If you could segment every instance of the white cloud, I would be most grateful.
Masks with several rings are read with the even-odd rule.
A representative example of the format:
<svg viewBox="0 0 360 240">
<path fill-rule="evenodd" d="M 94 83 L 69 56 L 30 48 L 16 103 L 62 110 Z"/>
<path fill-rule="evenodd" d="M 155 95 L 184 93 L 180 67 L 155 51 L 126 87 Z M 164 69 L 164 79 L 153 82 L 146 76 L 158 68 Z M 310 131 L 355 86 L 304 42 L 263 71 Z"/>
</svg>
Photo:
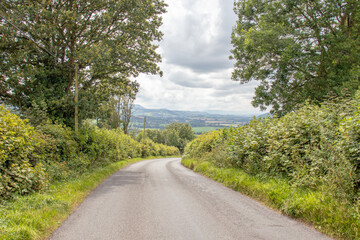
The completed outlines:
<svg viewBox="0 0 360 240">
<path fill-rule="evenodd" d="M 231 80 L 231 75 L 233 64 L 228 58 L 232 47 L 230 41 L 231 31 L 236 22 L 236 17 L 233 11 L 233 0 L 184 0 L 180 1 L 167 1 L 168 11 L 164 16 L 164 23 L 162 27 L 164 38 L 160 45 L 159 51 L 162 55 L 163 61 L 161 68 L 164 72 L 162 79 L 158 76 L 140 75 L 137 80 L 141 85 L 141 89 L 137 97 L 136 103 L 148 108 L 165 108 L 177 110 L 212 111 L 216 110 L 242 114 L 256 114 L 260 111 L 252 107 L 251 102 L 254 95 L 254 89 L 257 84 L 253 82 L 243 85 Z"/>
</svg>

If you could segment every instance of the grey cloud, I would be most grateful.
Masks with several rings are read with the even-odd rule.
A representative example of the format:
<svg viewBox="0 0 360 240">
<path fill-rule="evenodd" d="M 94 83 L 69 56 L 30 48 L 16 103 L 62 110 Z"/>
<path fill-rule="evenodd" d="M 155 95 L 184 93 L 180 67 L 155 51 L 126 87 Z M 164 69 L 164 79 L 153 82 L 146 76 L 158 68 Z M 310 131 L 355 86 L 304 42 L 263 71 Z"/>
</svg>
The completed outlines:
<svg viewBox="0 0 360 240">
<path fill-rule="evenodd" d="M 231 112 L 260 112 L 251 106 L 251 101 L 254 94 L 254 88 L 259 84 L 255 81 L 245 84 L 232 81 L 230 75 L 233 64 L 228 58 L 231 48 L 230 37 L 232 29 L 236 22 L 236 17 L 233 11 L 233 0 L 186 0 L 176 1 L 166 0 L 169 5 L 168 14 L 164 16 L 164 24 L 162 28 L 164 39 L 160 44 L 163 61 L 160 66 L 164 72 L 164 78 L 141 75 L 141 83 L 145 88 L 140 92 L 136 101 L 147 108 L 163 108 L 189 110 L 219 110 Z"/>
<path fill-rule="evenodd" d="M 253 97 L 253 92 L 251 92 L 241 93 L 241 94 L 237 91 L 232 89 L 227 89 L 229 90 L 217 90 L 212 93 L 211 96 L 216 98 L 220 98 L 234 95 L 239 96 L 241 95 L 243 97 L 241 98 L 252 99 Z"/>
<path fill-rule="evenodd" d="M 229 0 L 227 1 L 220 1 L 221 9 L 219 16 L 219 21 L 217 26 L 215 35 L 210 39 L 206 39 L 206 33 L 209 27 L 209 20 L 210 16 L 198 14 L 192 14 L 188 13 L 184 18 L 179 19 L 178 28 L 172 28 L 172 26 L 168 26 L 167 32 L 171 33 L 164 36 L 164 41 L 162 45 L 163 50 L 163 56 L 166 62 L 188 68 L 196 72 L 218 71 L 232 67 L 232 63 L 227 59 L 230 54 L 231 44 L 230 45 L 231 26 L 235 24 L 235 15 L 232 10 L 233 2 Z M 190 5 L 183 4 L 191 9 L 190 1 L 184 1 Z M 233 24 L 228 23 L 233 22 Z"/>
<path fill-rule="evenodd" d="M 237 93 L 232 90 L 218 90 L 211 94 L 212 97 L 220 98 L 218 97 L 224 97 L 236 94 Z"/>
<path fill-rule="evenodd" d="M 224 61 L 221 57 L 220 60 L 215 57 L 207 56 L 200 56 L 202 55 L 193 56 L 193 58 L 186 56 L 176 55 L 178 56 L 174 56 L 174 59 L 170 58 L 168 62 L 172 64 L 176 64 L 184 67 L 189 68 L 194 71 L 200 73 L 204 73 L 210 71 L 218 71 L 220 70 L 229 68 L 231 65 L 231 63 Z"/>
<path fill-rule="evenodd" d="M 229 81 L 223 81 L 215 87 L 215 92 L 210 96 L 217 97 L 223 97 L 233 95 L 240 95 L 245 96 L 246 99 L 252 99 L 252 98 L 254 94 L 254 90 L 258 84 L 257 82 L 252 82 L 244 84 L 240 84 L 239 82 Z"/>
<path fill-rule="evenodd" d="M 230 80 L 226 81 L 222 80 L 221 82 L 217 84 L 215 88 L 218 90 L 228 90 L 230 89 L 237 92 L 238 93 L 243 93 L 254 92 L 255 87 L 258 86 L 259 83 L 255 81 L 243 84 L 239 83 L 241 82 Z"/>
<path fill-rule="evenodd" d="M 197 77 L 190 76 L 190 75 L 184 72 L 174 72 L 176 73 L 172 73 L 169 77 L 169 80 L 174 83 L 180 86 L 191 88 L 212 88 L 213 86 L 214 85 L 210 82 Z"/>
</svg>

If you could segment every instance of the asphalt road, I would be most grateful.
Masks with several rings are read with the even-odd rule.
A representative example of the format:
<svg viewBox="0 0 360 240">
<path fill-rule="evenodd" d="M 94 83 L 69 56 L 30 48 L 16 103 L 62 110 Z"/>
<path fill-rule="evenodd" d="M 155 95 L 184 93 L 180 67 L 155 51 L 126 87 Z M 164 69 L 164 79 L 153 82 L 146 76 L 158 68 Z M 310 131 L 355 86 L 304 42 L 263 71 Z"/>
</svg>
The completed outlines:
<svg viewBox="0 0 360 240">
<path fill-rule="evenodd" d="M 169 240 L 196 240 L 251 239 L 278 240 L 304 239 L 308 240 L 321 239 L 329 239 L 311 228 L 271 210 L 256 202 L 211 180 L 193 172 L 180 165 L 180 159 L 159 159 L 139 162 L 119 171 L 109 178 L 93 191 L 78 208 L 51 237 L 52 240 L 66 240 L 70 239 L 79 240 L 108 240 L 112 239 L 135 240 L 141 239 L 152 240 L 164 239 Z"/>
</svg>

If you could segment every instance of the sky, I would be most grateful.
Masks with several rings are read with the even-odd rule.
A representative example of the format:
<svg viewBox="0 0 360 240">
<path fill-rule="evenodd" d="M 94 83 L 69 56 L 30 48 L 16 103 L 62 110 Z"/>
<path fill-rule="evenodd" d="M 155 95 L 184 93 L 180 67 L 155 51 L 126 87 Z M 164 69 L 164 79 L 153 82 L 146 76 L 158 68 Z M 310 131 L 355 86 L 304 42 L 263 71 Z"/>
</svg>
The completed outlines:
<svg viewBox="0 0 360 240">
<path fill-rule="evenodd" d="M 235 114 L 240 115 L 256 115 L 261 114 L 259 109 L 252 107 L 251 102 L 255 92 L 256 82 L 244 84 L 230 80 L 234 62 L 229 59 L 232 46 L 230 38 L 232 29 L 236 23 L 236 16 L 233 10 L 234 0 L 167 0 L 168 7 L 167 12 L 163 16 L 163 24 L 160 29 L 164 34 L 163 40 L 160 42 L 158 51 L 162 56 L 162 62 L 159 66 L 164 73 L 163 77 L 143 74 L 136 79 L 140 84 L 140 89 L 135 103 L 147 108 L 158 109 L 164 108 L 173 110 L 192 111 L 203 111 L 211 113 Z"/>
</svg>

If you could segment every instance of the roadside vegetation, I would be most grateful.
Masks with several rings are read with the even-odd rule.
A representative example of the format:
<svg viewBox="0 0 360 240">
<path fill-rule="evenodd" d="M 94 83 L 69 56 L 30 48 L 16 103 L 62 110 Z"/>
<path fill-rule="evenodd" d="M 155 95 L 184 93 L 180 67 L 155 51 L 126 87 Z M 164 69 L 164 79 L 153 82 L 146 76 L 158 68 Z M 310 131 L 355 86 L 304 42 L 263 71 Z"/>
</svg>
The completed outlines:
<svg viewBox="0 0 360 240">
<path fill-rule="evenodd" d="M 10 201 L 2 202 L 0 210 L 0 239 L 5 240 L 22 239 L 20 240 L 35 239 L 44 239 L 50 235 L 68 216 L 83 199 L 97 186 L 104 180 L 118 170 L 130 164 L 144 160 L 144 158 L 134 158 L 121 161 L 86 172 L 80 176 L 71 179 L 67 181 L 58 182 L 51 184 L 44 190 L 36 193 L 24 196 L 15 195 Z M 155 157 L 148 157 L 145 159 L 150 159 Z"/>
<path fill-rule="evenodd" d="M 93 125 L 84 123 L 76 134 L 72 129 L 60 124 L 55 124 L 45 121 L 34 128 L 24 120 L 7 110 L 4 106 L 0 105 L 0 130 L 1 134 L 0 145 L 0 195 L 1 199 L 8 199 L 15 195 L 23 195 L 41 190 L 46 187 L 49 183 L 66 180 L 76 177 L 88 171 L 128 158 L 175 155 L 180 153 L 177 148 L 155 143 L 151 141 L 138 142 L 122 132 L 121 130 L 115 130 L 103 128 L 99 128 Z"/>
<path fill-rule="evenodd" d="M 156 143 L 174 147 L 178 148 L 182 154 L 186 145 L 195 138 L 195 134 L 192 127 L 187 123 L 172 123 L 164 127 L 166 128 L 161 130 L 159 129 L 149 129 L 145 131 L 145 138 L 150 140 Z M 144 132 L 140 132 L 136 137 L 137 140 L 141 142 L 144 137 Z"/>
<path fill-rule="evenodd" d="M 231 36 L 233 47 L 231 58 L 235 61 L 232 79 L 241 83 L 259 81 L 252 104 L 262 110 L 270 110 L 272 117 L 254 119 L 243 127 L 218 130 L 202 135 L 187 145 L 183 158 L 183 164 L 232 188 L 260 200 L 284 213 L 311 223 L 323 232 L 336 237 L 346 239 L 360 239 L 360 72 L 359 66 L 360 26 L 359 1 L 289 1 L 285 0 L 273 1 L 258 1 L 235 1 L 234 10 L 238 18 Z"/>
<path fill-rule="evenodd" d="M 360 97 L 359 93 L 353 98 L 325 102 L 321 106 L 306 104 L 298 110 L 281 117 L 253 119 L 249 124 L 238 128 L 223 129 L 199 136 L 186 147 L 183 163 L 189 167 L 246 194 L 263 201 L 289 215 L 310 222 L 322 231 L 328 234 L 346 239 L 360 239 L 360 225 Z"/>
<path fill-rule="evenodd" d="M 153 156 L 180 155 L 178 148 L 155 143 L 149 139 L 138 141 L 129 135 L 129 126 L 134 101 L 140 85 L 134 79 L 141 73 L 162 75 L 158 64 L 162 57 L 156 52 L 157 46 L 156 42 L 161 40 L 163 34 L 159 29 L 162 23 L 161 15 L 166 11 L 164 1 L 92 1 L 74 1 L 67 4 L 57 1 L 34 1 L 26 0 L 20 3 L 16 1 L 3 1 L 0 6 L 1 10 L 0 29 L 2 36 L 0 43 L 2 58 L 0 62 L 0 239 L 41 239 L 59 224 L 90 190 L 113 172 L 129 163 Z"/>
<path fill-rule="evenodd" d="M 155 143 L 150 140 L 138 142 L 118 129 L 99 128 L 92 124 L 84 122 L 77 133 L 62 124 L 52 123 L 48 120 L 39 123 L 40 114 L 37 119 L 39 125 L 31 126 L 27 119 L 23 120 L 17 115 L 12 113 L 2 105 L 0 105 L 0 218 L 0 239 L 39 239 L 57 226 L 85 196 L 92 189 L 103 180 L 114 172 L 127 164 L 141 160 L 140 157 L 180 155 L 177 148 Z"/>
</svg>

